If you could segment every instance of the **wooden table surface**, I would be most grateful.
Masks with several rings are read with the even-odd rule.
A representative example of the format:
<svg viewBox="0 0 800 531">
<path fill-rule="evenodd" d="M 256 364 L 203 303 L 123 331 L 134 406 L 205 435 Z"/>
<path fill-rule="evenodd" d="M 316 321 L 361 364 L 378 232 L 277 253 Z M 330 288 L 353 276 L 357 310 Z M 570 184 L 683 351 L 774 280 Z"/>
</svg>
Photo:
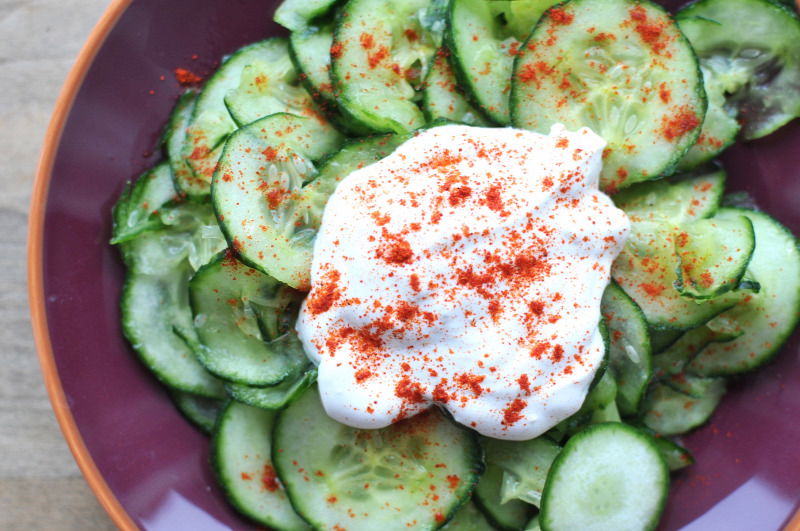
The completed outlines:
<svg viewBox="0 0 800 531">
<path fill-rule="evenodd" d="M 3 228 L 0 240 L 0 408 L 0 530 L 111 530 L 115 528 L 84 481 L 63 439 L 46 395 L 32 338 L 27 300 L 25 253 L 26 249 L 27 214 L 39 152 L 54 104 L 66 75 L 93 26 L 110 2 L 106 0 L 0 0 L 0 224 Z"/>
</svg>

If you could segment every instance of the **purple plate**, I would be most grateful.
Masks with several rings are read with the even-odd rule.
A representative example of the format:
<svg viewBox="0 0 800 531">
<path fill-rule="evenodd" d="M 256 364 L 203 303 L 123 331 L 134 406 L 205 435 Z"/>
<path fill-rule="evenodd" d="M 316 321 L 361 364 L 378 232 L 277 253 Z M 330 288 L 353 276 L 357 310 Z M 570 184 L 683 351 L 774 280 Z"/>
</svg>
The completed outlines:
<svg viewBox="0 0 800 531">
<path fill-rule="evenodd" d="M 99 499 L 120 527 L 165 530 L 255 529 L 227 505 L 208 464 L 208 439 L 180 417 L 163 389 L 136 359 L 120 332 L 118 303 L 124 272 L 117 252 L 109 246 L 111 208 L 124 185 L 159 159 L 153 149 L 181 89 L 174 71 L 183 67 L 204 77 L 214 70 L 222 56 L 247 43 L 284 32 L 270 21 L 277 1 L 249 0 L 121 0 L 112 5 L 87 43 L 62 93 L 44 148 L 32 204 L 29 257 L 30 298 L 36 339 L 45 378 L 56 414 L 78 462 Z M 711 422 L 685 439 L 698 464 L 676 476 L 661 528 L 704 530 L 800 530 L 800 519 L 790 523 L 800 501 L 800 422 L 800 346 L 796 333 L 773 364 L 733 385 Z M 730 176 L 729 189 L 749 191 L 760 205 L 796 233 L 800 232 L 800 121 L 763 140 L 733 148 L 723 159 Z"/>
</svg>

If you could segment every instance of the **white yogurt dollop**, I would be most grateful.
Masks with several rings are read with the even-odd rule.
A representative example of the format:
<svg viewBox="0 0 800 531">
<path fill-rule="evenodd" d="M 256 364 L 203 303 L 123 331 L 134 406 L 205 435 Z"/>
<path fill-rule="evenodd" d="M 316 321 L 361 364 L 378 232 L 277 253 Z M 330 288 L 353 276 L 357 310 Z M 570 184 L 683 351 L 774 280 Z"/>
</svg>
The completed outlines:
<svg viewBox="0 0 800 531">
<path fill-rule="evenodd" d="M 356 428 L 379 428 L 422 411 L 435 403 L 447 409 L 457 421 L 491 437 L 519 440 L 534 438 L 578 410 L 605 352 L 599 328 L 601 295 L 609 280 L 611 263 L 621 250 L 630 227 L 626 216 L 597 188 L 604 141 L 587 128 L 573 133 L 555 125 L 549 136 L 513 129 L 492 129 L 450 125 L 423 131 L 383 160 L 346 176 L 329 200 L 315 245 L 311 276 L 311 291 L 303 306 L 296 328 L 309 357 L 319 366 L 319 387 L 326 412 L 336 420 Z"/>
</svg>

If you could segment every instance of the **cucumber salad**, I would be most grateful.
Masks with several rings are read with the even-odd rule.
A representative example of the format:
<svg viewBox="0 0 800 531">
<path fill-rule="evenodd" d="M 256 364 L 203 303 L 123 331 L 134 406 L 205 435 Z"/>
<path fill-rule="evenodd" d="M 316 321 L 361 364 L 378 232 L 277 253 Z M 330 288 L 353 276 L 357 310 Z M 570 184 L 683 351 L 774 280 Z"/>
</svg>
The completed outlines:
<svg viewBox="0 0 800 531">
<path fill-rule="evenodd" d="M 707 422 L 725 395 L 727 381 L 771 361 L 800 320 L 800 250 L 795 235 L 740 194 L 726 192 L 726 172 L 716 158 L 735 142 L 763 138 L 800 115 L 800 19 L 792 4 L 773 0 L 696 0 L 673 14 L 645 0 L 283 0 L 273 18 L 290 33 L 245 46 L 224 59 L 202 87 L 186 89 L 176 104 L 160 143 L 165 159 L 124 189 L 113 210 L 113 238 L 128 270 L 121 301 L 123 332 L 142 361 L 166 387 L 183 416 L 212 437 L 211 461 L 229 502 L 246 518 L 275 530 L 644 530 L 656 528 L 668 495 L 671 473 L 692 465 L 694 459 L 679 437 Z M 443 148 L 446 134 L 461 138 L 454 148 Z M 446 265 L 424 277 L 424 262 Z M 591 259 L 563 252 L 568 242 Z M 391 360 L 389 344 L 408 355 Z M 480 242 L 491 235 L 503 248 Z M 460 371 L 465 358 L 474 372 Z"/>
</svg>

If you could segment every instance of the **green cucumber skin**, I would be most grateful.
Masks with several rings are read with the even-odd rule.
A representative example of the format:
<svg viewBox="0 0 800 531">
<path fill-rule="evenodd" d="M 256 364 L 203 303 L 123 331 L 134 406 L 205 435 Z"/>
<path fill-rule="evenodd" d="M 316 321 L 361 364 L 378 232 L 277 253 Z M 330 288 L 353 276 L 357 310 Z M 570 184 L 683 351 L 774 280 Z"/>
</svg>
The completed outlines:
<svg viewBox="0 0 800 531">
<path fill-rule="evenodd" d="M 686 74 L 694 77 L 690 82 L 694 89 L 686 94 L 691 100 L 692 113 L 699 120 L 699 124 L 681 136 L 680 140 L 673 146 L 671 155 L 656 166 L 647 168 L 626 167 L 618 166 L 626 172 L 621 174 L 613 161 L 605 164 L 606 168 L 601 175 L 601 187 L 610 193 L 624 189 L 637 182 L 651 181 L 675 173 L 681 160 L 700 135 L 702 122 L 705 115 L 708 103 L 702 81 L 702 73 L 696 56 L 689 42 L 675 25 L 676 38 L 674 42 L 686 53 L 685 59 L 694 63 Z M 516 127 L 531 129 L 530 124 L 520 111 L 525 107 L 523 83 L 519 75 L 526 60 L 527 51 L 533 45 L 532 41 L 539 37 L 538 33 L 546 27 L 549 16 L 554 10 L 568 7 L 578 9 L 584 4 L 590 5 L 596 0 L 569 0 L 550 9 L 543 15 L 529 37 L 520 47 L 520 53 L 515 57 L 511 93 L 511 122 Z M 605 0 L 609 5 L 618 4 L 626 4 L 630 7 L 642 6 L 671 20 L 670 15 L 659 5 L 647 0 Z M 566 124 L 569 127 L 591 126 L 587 123 L 582 122 L 574 124 Z M 550 121 L 567 123 L 564 115 Z M 652 130 L 649 137 L 655 142 L 658 137 Z M 646 160 L 653 159 L 639 153 L 637 157 Z M 616 31 L 620 28 L 615 24 L 609 30 Z M 537 108 L 553 108 L 554 106 L 540 106 Z M 672 89 L 677 88 L 681 84 L 676 82 Z M 645 142 L 648 138 L 644 136 L 639 143 Z M 660 118 L 666 118 L 668 114 L 661 114 Z M 603 28 L 599 26 L 597 32 L 602 32 Z M 653 125 L 661 124 L 654 121 Z M 621 142 L 619 148 L 625 144 Z M 543 130 L 538 132 L 547 133 Z"/>
</svg>

